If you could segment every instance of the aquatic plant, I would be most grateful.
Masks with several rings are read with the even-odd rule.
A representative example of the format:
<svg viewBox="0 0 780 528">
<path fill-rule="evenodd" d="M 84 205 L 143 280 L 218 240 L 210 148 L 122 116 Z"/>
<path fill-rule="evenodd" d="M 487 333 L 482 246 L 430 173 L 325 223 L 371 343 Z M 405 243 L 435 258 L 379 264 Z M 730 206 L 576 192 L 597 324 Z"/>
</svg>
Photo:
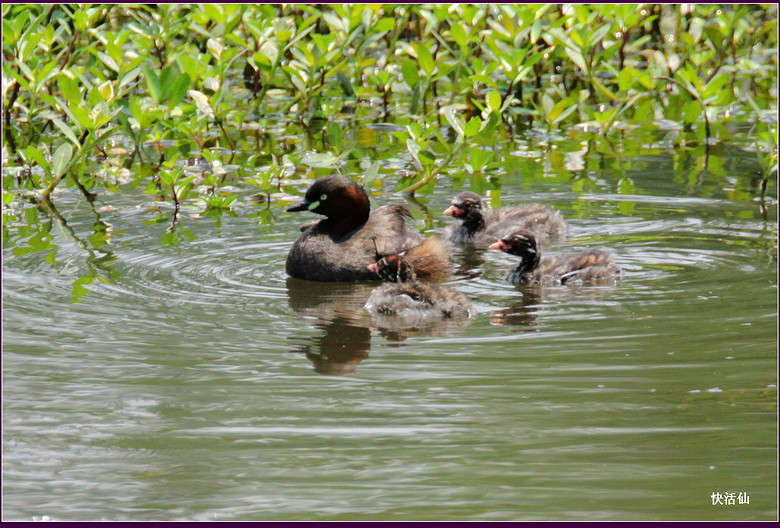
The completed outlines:
<svg viewBox="0 0 780 528">
<path fill-rule="evenodd" d="M 407 165 L 398 190 L 408 193 L 431 191 L 437 179 L 465 171 L 472 174 L 474 188 L 499 165 L 494 146 L 498 136 L 511 139 L 530 130 L 551 142 L 582 133 L 601 142 L 639 130 L 676 131 L 671 138 L 677 148 L 696 148 L 739 139 L 729 126 L 733 121 L 754 124 L 759 133 L 745 148 L 756 149 L 763 166 L 773 166 L 777 149 L 760 134 L 776 138 L 777 7 L 756 5 L 415 4 L 270 5 L 8 4 L 3 6 L 3 107 L 4 203 L 20 200 L 49 200 L 61 184 L 78 188 L 88 200 L 119 187 L 141 188 L 177 205 L 186 200 L 198 200 L 208 210 L 229 210 L 244 189 L 260 188 L 270 201 L 270 176 L 259 175 L 255 167 L 265 167 L 278 178 L 277 168 L 300 166 L 303 157 L 319 154 L 339 159 L 368 156 L 380 164 L 373 180 L 388 174 L 384 161 L 401 157 Z M 345 136 L 342 122 L 374 121 L 390 143 L 381 153 Z M 203 155 L 216 167 L 234 167 L 217 175 L 207 170 L 198 178 L 182 176 L 184 162 Z M 777 173 L 764 171 L 761 197 Z M 281 136 L 301 136 L 299 143 L 280 140 Z"/>
</svg>

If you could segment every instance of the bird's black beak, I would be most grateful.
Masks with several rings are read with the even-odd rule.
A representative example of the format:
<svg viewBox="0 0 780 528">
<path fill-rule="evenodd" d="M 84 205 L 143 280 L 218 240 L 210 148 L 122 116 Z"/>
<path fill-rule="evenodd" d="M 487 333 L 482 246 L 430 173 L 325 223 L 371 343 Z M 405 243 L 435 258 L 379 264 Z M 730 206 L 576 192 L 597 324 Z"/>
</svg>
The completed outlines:
<svg viewBox="0 0 780 528">
<path fill-rule="evenodd" d="M 300 211 L 309 210 L 312 204 L 313 203 L 305 199 L 291 206 L 286 209 L 287 212 L 295 212 Z"/>
</svg>

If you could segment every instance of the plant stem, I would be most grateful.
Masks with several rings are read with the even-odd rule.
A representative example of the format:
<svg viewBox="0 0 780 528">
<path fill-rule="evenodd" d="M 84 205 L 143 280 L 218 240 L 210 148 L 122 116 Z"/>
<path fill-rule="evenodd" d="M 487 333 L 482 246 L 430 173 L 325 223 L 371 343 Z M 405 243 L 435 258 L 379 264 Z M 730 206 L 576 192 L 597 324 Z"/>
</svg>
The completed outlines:
<svg viewBox="0 0 780 528">
<path fill-rule="evenodd" d="M 460 142 L 453 149 L 442 162 L 427 175 L 417 182 L 397 192 L 399 193 L 408 194 L 412 194 L 417 190 L 424 186 L 443 170 L 455 157 L 464 143 Z"/>
<path fill-rule="evenodd" d="M 706 139 L 709 140 L 711 136 L 710 130 L 710 126 L 704 101 L 701 98 L 698 93 L 676 80 L 670 77 L 666 76 L 658 76 L 657 79 L 661 79 L 675 84 L 687 91 L 694 99 L 698 101 L 702 108 L 702 112 L 704 117 L 705 123 L 705 129 Z"/>
</svg>

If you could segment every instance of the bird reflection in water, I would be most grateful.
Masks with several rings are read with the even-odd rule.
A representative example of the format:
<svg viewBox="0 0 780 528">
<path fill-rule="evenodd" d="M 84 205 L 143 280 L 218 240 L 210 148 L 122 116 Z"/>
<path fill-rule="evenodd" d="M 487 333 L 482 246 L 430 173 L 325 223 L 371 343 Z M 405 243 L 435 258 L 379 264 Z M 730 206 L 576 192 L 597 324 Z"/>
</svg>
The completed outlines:
<svg viewBox="0 0 780 528">
<path fill-rule="evenodd" d="M 614 286 L 553 286 L 531 285 L 515 285 L 515 289 L 523 292 L 520 300 L 505 308 L 492 311 L 490 324 L 494 326 L 505 326 L 509 325 L 521 327 L 522 331 L 535 331 L 538 320 L 543 312 L 545 302 L 562 303 L 569 303 L 577 301 L 601 301 L 614 290 Z"/>
<path fill-rule="evenodd" d="M 371 330 L 367 327 L 354 325 L 341 318 L 337 318 L 326 324 L 317 324 L 316 327 L 325 330 L 322 334 L 315 338 L 311 339 L 310 343 L 303 345 L 294 351 L 302 353 L 312 362 L 315 372 L 325 375 L 343 376 L 353 374 L 357 365 L 369 355 L 371 336 Z"/>
<path fill-rule="evenodd" d="M 523 291 L 521 300 L 505 308 L 493 311 L 491 315 L 490 324 L 494 326 L 515 326 L 520 327 L 521 331 L 531 332 L 537 330 L 536 326 L 542 300 L 540 292 L 537 288 L 528 288 Z"/>
<path fill-rule="evenodd" d="M 288 304 L 300 316 L 312 321 L 315 327 L 322 330 L 321 334 L 304 344 L 296 347 L 291 351 L 304 354 L 312 363 L 316 372 L 327 375 L 348 375 L 353 373 L 357 364 L 369 356 L 371 336 L 371 318 L 363 307 L 372 289 L 378 284 L 345 282 L 318 282 L 287 278 Z"/>
<path fill-rule="evenodd" d="M 316 372 L 327 375 L 348 375 L 354 373 L 357 365 L 369 356 L 372 330 L 376 329 L 386 340 L 398 343 L 412 336 L 422 335 L 429 336 L 442 334 L 464 326 L 468 321 L 448 320 L 428 321 L 424 327 L 410 325 L 402 320 L 391 317 L 373 319 L 364 306 L 372 290 L 380 286 L 380 282 L 367 283 L 343 282 L 318 282 L 287 278 L 288 304 L 299 316 L 312 323 L 314 327 L 321 330 L 320 334 L 293 348 L 292 352 L 303 353 L 312 363 Z"/>
<path fill-rule="evenodd" d="M 456 265 L 453 275 L 457 277 L 461 277 L 465 279 L 474 279 L 480 277 L 483 272 L 483 266 L 486 261 L 485 252 L 478 249 L 471 245 L 462 245 L 453 247 L 453 259 Z"/>
</svg>

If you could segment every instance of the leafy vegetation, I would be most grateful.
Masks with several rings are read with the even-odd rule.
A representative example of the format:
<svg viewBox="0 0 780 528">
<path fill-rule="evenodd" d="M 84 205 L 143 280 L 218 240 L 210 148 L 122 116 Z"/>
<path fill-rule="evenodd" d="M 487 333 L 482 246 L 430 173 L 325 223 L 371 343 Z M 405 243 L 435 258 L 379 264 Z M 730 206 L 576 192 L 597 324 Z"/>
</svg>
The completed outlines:
<svg viewBox="0 0 780 528">
<path fill-rule="evenodd" d="M 763 172 L 755 192 L 763 198 L 777 173 L 777 5 L 691 5 L 444 4 L 226 5 L 5 4 L 3 8 L 3 222 L 22 219 L 18 204 L 29 200 L 53 209 L 52 197 L 62 185 L 77 188 L 90 203 L 100 194 L 137 189 L 179 208 L 183 202 L 199 204 L 207 215 L 228 211 L 243 197 L 268 204 L 283 192 L 294 171 L 337 169 L 346 160 L 367 160 L 370 167 L 364 183 L 373 185 L 390 173 L 401 174 L 399 191 L 429 193 L 438 179 L 468 172 L 476 189 L 500 166 L 498 142 L 521 137 L 545 146 L 556 141 L 565 152 L 569 141 L 596 143 L 596 149 L 620 149 L 613 144 L 654 131 L 675 149 L 703 148 L 705 171 L 711 147 L 727 141 L 755 151 Z M 387 144 L 381 155 L 352 131 L 364 123 Z"/>
</svg>

